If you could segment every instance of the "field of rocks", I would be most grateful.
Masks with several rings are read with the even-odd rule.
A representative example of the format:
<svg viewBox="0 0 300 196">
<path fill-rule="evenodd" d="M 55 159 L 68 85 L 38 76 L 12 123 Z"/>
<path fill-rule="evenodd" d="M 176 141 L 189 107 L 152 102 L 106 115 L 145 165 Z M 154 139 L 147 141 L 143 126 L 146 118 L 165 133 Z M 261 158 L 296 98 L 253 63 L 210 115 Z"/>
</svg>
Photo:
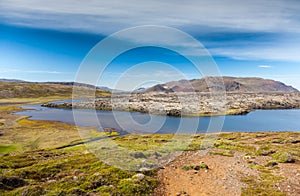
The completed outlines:
<svg viewBox="0 0 300 196">
<path fill-rule="evenodd" d="M 46 107 L 69 108 L 77 108 L 105 110 L 136 111 L 146 113 L 174 116 L 198 116 L 221 115 L 235 115 L 246 114 L 257 109 L 285 109 L 300 108 L 300 93 L 230 93 L 222 94 L 200 93 L 176 93 L 152 92 L 150 93 L 118 94 L 114 94 L 110 97 L 101 97 L 94 100 L 75 102 L 77 103 L 59 103 L 61 104 L 51 103 L 41 105 Z"/>
</svg>

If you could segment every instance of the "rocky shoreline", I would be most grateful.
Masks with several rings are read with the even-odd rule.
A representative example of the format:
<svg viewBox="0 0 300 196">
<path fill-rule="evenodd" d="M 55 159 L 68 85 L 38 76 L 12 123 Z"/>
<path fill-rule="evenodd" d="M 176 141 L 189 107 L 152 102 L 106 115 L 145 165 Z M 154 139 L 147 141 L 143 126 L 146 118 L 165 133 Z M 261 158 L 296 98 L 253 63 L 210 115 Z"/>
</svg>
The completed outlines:
<svg viewBox="0 0 300 196">
<path fill-rule="evenodd" d="M 300 108 L 300 93 L 236 93 L 216 94 L 212 96 L 210 93 L 176 93 L 154 92 L 149 93 L 119 94 L 112 95 L 111 97 L 101 97 L 94 100 L 70 103 L 50 103 L 42 104 L 43 107 L 85 109 L 109 110 L 128 111 L 135 111 L 145 113 L 173 116 L 207 116 L 230 115 L 237 115 L 246 114 L 254 110 L 261 109 L 287 109 Z"/>
</svg>

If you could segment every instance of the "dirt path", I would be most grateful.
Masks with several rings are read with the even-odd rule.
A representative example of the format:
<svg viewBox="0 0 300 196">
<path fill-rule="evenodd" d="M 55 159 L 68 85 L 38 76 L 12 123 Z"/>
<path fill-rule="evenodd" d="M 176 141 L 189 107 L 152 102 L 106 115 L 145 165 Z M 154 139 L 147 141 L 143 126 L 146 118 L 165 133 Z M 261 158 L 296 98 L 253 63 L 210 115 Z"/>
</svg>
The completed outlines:
<svg viewBox="0 0 300 196">
<path fill-rule="evenodd" d="M 280 164 L 280 172 L 285 178 L 286 179 L 279 183 L 278 187 L 288 195 L 293 196 L 299 196 L 300 194 L 300 169 L 299 164 Z"/>
<path fill-rule="evenodd" d="M 159 170 L 159 178 L 162 182 L 156 191 L 154 195 L 189 195 L 193 196 L 210 195 L 220 195 L 224 196 L 228 195 L 232 196 L 241 194 L 241 188 L 246 185 L 239 181 L 240 177 L 244 175 L 257 175 L 257 171 L 251 169 L 247 167 L 247 163 L 244 159 L 242 153 L 235 153 L 234 157 L 215 155 L 211 155 L 206 152 L 186 152 L 179 157 L 179 158 L 165 166 L 164 169 Z M 210 169 L 190 170 L 184 170 L 183 167 L 190 165 L 199 165 L 206 164 Z"/>
</svg>

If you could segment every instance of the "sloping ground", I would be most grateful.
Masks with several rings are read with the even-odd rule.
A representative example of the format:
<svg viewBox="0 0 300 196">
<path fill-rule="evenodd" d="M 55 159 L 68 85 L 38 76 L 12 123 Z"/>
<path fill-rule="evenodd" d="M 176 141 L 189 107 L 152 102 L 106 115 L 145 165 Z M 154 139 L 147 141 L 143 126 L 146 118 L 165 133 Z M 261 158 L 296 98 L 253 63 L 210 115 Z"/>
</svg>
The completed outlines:
<svg viewBox="0 0 300 196">
<path fill-rule="evenodd" d="M 155 172 L 147 172 L 144 174 L 126 171 L 117 168 L 106 164 L 90 153 L 82 143 L 77 131 L 77 127 L 69 124 L 57 122 L 47 121 L 29 120 L 24 117 L 15 115 L 10 112 L 22 110 L 14 106 L 20 103 L 3 102 L 0 108 L 0 195 L 21 195 L 25 196 L 40 195 L 135 195 L 149 195 L 157 185 L 157 181 L 155 177 Z M 58 148 L 66 145 L 75 143 L 82 144 L 64 148 Z M 38 99 L 30 99 L 27 103 L 35 102 Z M 93 131 L 91 127 L 83 127 L 89 131 Z M 96 136 L 106 134 L 94 132 Z"/>
<path fill-rule="evenodd" d="M 146 89 L 146 92 L 208 92 L 213 89 L 214 90 L 218 90 L 222 89 L 227 92 L 240 92 L 244 93 L 255 92 L 262 92 L 266 93 L 271 92 L 297 92 L 298 90 L 290 86 L 285 85 L 284 83 L 272 80 L 259 78 L 248 78 L 226 77 L 207 77 L 205 78 L 189 80 L 184 80 L 174 81 L 163 84 L 159 84 L 152 87 Z"/>
<path fill-rule="evenodd" d="M 210 195 L 221 195 L 225 196 L 242 195 L 246 196 L 269 195 L 283 195 L 298 196 L 300 193 L 300 163 L 299 159 L 300 153 L 300 137 L 299 133 L 229 133 L 224 135 L 215 143 L 214 148 L 203 151 L 192 151 L 184 152 L 181 156 L 158 171 L 158 177 L 161 183 L 157 189 L 154 195 L 189 195 L 193 196 Z"/>
<path fill-rule="evenodd" d="M 0 99 L 7 98 L 34 98 L 39 97 L 58 96 L 62 96 L 71 97 L 73 88 L 72 85 L 58 84 L 60 83 L 54 84 L 50 84 L 30 83 L 24 82 L 26 83 L 14 82 L 0 82 Z M 104 91 L 98 90 L 96 92 L 96 96 L 105 95 L 109 95 L 110 93 Z M 80 87 L 84 90 L 89 89 L 93 89 L 87 86 Z"/>
<path fill-rule="evenodd" d="M 154 177 L 154 173 L 143 174 L 134 172 L 125 171 L 106 164 L 98 159 L 92 154 L 87 151 L 83 146 L 74 148 L 70 148 L 66 150 L 45 150 L 33 151 L 7 156 L 1 157 L 0 167 L 3 173 L 0 177 L 0 195 L 20 195 L 24 196 L 43 195 L 104 195 L 148 195 L 156 187 L 157 181 Z"/>
<path fill-rule="evenodd" d="M 254 168 L 249 168 L 249 162 L 259 162 L 256 167 L 263 167 L 271 161 L 271 158 L 262 156 L 253 158 L 249 158 L 243 153 L 237 152 L 230 156 L 222 155 L 206 154 L 195 152 L 186 152 L 180 157 L 166 166 L 158 172 L 158 178 L 161 183 L 154 195 L 161 196 L 166 195 L 188 195 L 192 196 L 219 195 L 227 196 L 252 195 L 285 195 L 298 196 L 300 193 L 300 163 L 280 163 L 274 170 L 269 167 L 261 172 Z M 209 169 L 195 169 L 195 166 L 203 164 L 207 165 Z M 266 179 L 265 175 L 269 175 L 270 179 Z M 192 168 L 187 170 L 186 168 Z"/>
<path fill-rule="evenodd" d="M 243 176 L 258 176 L 258 172 L 247 167 L 247 161 L 243 157 L 243 153 L 236 153 L 235 157 L 216 155 L 212 155 L 202 152 L 203 153 L 193 152 L 186 152 L 180 157 L 159 171 L 159 178 L 162 183 L 155 194 L 160 195 L 193 195 L 197 196 L 204 195 L 229 195 L 227 196 L 241 195 L 241 188 L 247 185 L 239 180 Z M 196 169 L 198 168 L 184 169 L 190 166 L 199 166 L 202 164 L 208 165 L 208 169 L 204 168 Z"/>
<path fill-rule="evenodd" d="M 153 195 L 244 195 L 285 195 L 298 196 L 300 192 L 300 133 L 289 132 L 271 133 L 223 133 L 215 137 L 213 148 L 200 151 L 205 135 L 193 135 L 191 144 L 188 148 L 178 146 L 178 150 L 184 150 L 183 155 L 156 171 L 132 172 L 125 171 L 106 164 L 97 158 L 82 145 L 74 145 L 64 148 L 58 148 L 68 144 L 81 143 L 75 126 L 57 122 L 30 120 L 10 113 L 19 109 L 13 103 L 4 103 L 0 108 L 0 152 L 1 156 L 0 167 L 0 195 L 129 195 L 151 195 L 154 190 Z M 140 154 L 150 147 L 162 145 L 172 139 L 174 135 L 129 135 L 113 138 L 114 142 L 126 149 L 134 149 Z M 93 129 L 86 126 L 87 130 Z"/>
</svg>

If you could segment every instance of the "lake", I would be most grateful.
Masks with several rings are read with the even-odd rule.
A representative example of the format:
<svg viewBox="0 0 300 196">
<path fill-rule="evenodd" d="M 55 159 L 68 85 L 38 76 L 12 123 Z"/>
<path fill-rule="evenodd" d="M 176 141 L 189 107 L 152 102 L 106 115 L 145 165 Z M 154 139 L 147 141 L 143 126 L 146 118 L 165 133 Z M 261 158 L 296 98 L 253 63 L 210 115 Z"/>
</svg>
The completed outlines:
<svg viewBox="0 0 300 196">
<path fill-rule="evenodd" d="M 140 133 L 195 133 L 206 132 L 210 122 L 223 123 L 224 118 L 224 122 L 223 127 L 219 125 L 220 131 L 224 132 L 228 131 L 233 132 L 250 132 L 273 131 L 293 131 L 300 132 L 300 109 L 278 110 L 257 110 L 245 115 L 210 117 L 176 117 L 153 115 L 136 112 L 116 112 L 108 111 L 76 109 L 75 111 L 76 125 L 83 126 L 96 126 L 100 130 L 103 128 L 113 128 L 117 130 L 125 130 L 129 132 Z M 28 119 L 41 120 L 47 120 L 58 121 L 75 124 L 73 113 L 72 109 L 61 109 L 41 107 L 40 105 L 29 105 L 22 108 L 33 109 L 15 113 L 17 114 L 31 117 Z M 214 126 L 210 125 L 213 129 Z"/>
</svg>

